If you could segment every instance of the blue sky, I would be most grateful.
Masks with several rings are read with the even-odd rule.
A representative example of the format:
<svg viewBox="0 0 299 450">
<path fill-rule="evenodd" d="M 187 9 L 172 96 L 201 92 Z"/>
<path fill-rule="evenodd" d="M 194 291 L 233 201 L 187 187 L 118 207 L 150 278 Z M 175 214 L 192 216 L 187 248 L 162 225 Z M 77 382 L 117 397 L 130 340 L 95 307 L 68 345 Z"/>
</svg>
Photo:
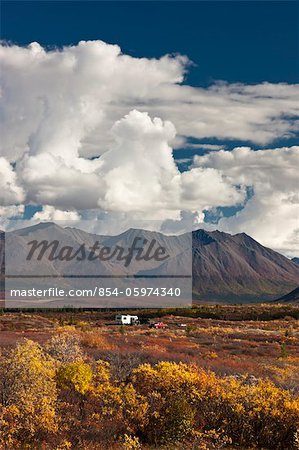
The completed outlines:
<svg viewBox="0 0 299 450">
<path fill-rule="evenodd" d="M 127 2 L 67 1 L 1 1 L 1 54 L 5 61 L 2 79 L 4 96 L 0 112 L 3 118 L 3 141 L 0 145 L 4 185 L 9 194 L 4 198 L 2 216 L 19 215 L 18 205 L 25 205 L 25 219 L 33 215 L 42 220 L 60 218 L 95 217 L 107 209 L 124 221 L 124 214 L 141 213 L 151 218 L 158 202 L 163 220 L 173 220 L 174 227 L 189 215 L 197 226 L 209 226 L 233 233 L 245 231 L 263 243 L 287 254 L 297 254 L 298 226 L 298 185 L 295 173 L 299 155 L 298 138 L 299 123 L 298 92 L 299 64 L 299 3 L 294 1 L 222 1 L 218 2 L 142 1 Z"/>
<path fill-rule="evenodd" d="M 206 1 L 176 2 L 143 1 L 139 2 L 69 1 L 20 1 L 2 1 L 1 13 L 1 38 L 24 46 L 35 40 L 44 46 L 60 46 L 74 44 L 83 39 L 99 39 L 120 45 L 123 51 L 133 56 L 144 57 L 158 57 L 168 53 L 177 53 L 186 54 L 196 65 L 190 72 L 187 82 L 193 85 L 207 85 L 213 80 L 225 80 L 229 82 L 259 83 L 263 81 L 292 83 L 298 81 L 299 68 L 298 49 L 298 24 L 299 4 L 295 1 L 236 1 L 210 2 Z"/>
</svg>

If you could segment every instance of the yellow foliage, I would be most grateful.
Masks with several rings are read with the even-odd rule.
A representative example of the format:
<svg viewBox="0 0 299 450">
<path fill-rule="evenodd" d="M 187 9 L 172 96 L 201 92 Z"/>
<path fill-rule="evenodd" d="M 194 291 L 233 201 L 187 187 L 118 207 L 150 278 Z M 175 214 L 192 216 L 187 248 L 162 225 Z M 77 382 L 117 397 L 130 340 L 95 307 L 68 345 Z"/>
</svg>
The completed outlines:
<svg viewBox="0 0 299 450">
<path fill-rule="evenodd" d="M 70 388 L 83 395 L 90 387 L 93 375 L 91 367 L 88 364 L 80 362 L 74 362 L 68 364 L 62 365 L 59 369 L 57 375 L 57 382 L 60 387 L 64 389 Z"/>
<path fill-rule="evenodd" d="M 182 437 L 191 425 L 192 421 L 192 415 L 186 408 L 186 403 L 192 406 L 208 429 L 224 428 L 224 433 L 236 443 L 274 448 L 281 436 L 288 436 L 289 448 L 293 448 L 295 437 L 296 428 L 299 424 L 299 408 L 298 399 L 293 398 L 290 392 L 280 389 L 268 380 L 261 380 L 253 384 L 246 384 L 243 379 L 227 378 L 219 378 L 214 374 L 197 368 L 193 366 L 180 363 L 161 362 L 152 367 L 148 364 L 144 364 L 133 370 L 132 377 L 133 387 L 147 399 L 148 403 L 155 406 L 148 420 L 152 423 L 152 429 L 148 431 L 150 440 L 157 439 L 155 432 L 159 429 L 162 441 L 169 434 L 164 428 L 165 422 L 168 423 L 168 429 L 172 429 L 167 414 L 167 408 L 171 410 L 172 419 L 177 415 L 177 421 L 173 433 L 177 433 L 181 426 L 185 427 L 181 435 L 175 434 L 177 438 Z M 175 411 L 177 406 L 173 402 L 174 397 L 180 406 L 180 416 Z M 185 406 L 186 412 L 185 416 L 181 414 Z"/>
<path fill-rule="evenodd" d="M 133 370 L 132 375 L 132 379 L 133 385 L 137 387 L 138 392 L 145 394 L 149 392 L 158 391 L 162 393 L 170 392 L 174 392 L 187 398 L 193 401 L 197 400 L 207 395 L 207 392 L 213 390 L 216 394 L 219 387 L 216 377 L 213 373 L 200 370 L 195 366 L 181 363 L 161 362 L 153 367 L 148 364 L 144 364 Z"/>
<path fill-rule="evenodd" d="M 204 357 L 205 359 L 214 360 L 212 359 L 217 359 L 218 357 L 217 353 L 215 352 L 208 352 Z"/>
<path fill-rule="evenodd" d="M 96 368 L 94 376 L 94 383 L 97 384 L 109 381 L 111 376 L 110 371 L 110 364 L 102 360 L 98 360 L 96 363 Z"/>
<path fill-rule="evenodd" d="M 141 450 L 142 448 L 138 438 L 134 436 L 131 436 L 127 434 L 124 435 L 123 444 L 123 450 Z"/>
<path fill-rule="evenodd" d="M 55 356 L 55 360 L 33 341 L 25 341 L 12 350 L 6 358 L 0 358 L 0 448 L 19 449 L 36 448 L 43 440 L 54 436 L 57 440 L 47 448 L 67 449 L 74 448 L 92 448 L 93 442 L 108 449 L 111 444 L 127 450 L 138 450 L 149 445 L 159 448 L 180 448 L 219 449 L 229 445 L 233 448 L 263 448 L 267 449 L 284 448 L 291 450 L 298 448 L 299 400 L 291 392 L 278 387 L 268 380 L 243 377 L 218 377 L 212 372 L 201 369 L 194 365 L 162 361 L 155 365 L 142 364 L 132 370 L 125 382 L 115 379 L 109 363 L 101 360 L 88 364 L 81 359 L 62 363 L 60 348 L 68 348 L 70 342 L 62 336 L 47 348 Z M 84 447 L 84 440 L 92 437 L 91 446 Z M 282 373 L 292 362 L 286 361 L 281 369 Z M 57 402 L 57 386 L 60 397 Z"/>
<path fill-rule="evenodd" d="M 9 441 L 21 437 L 29 442 L 35 439 L 40 433 L 53 432 L 57 432 L 56 410 L 55 412 L 57 395 L 55 381 L 55 364 L 51 357 L 45 353 L 38 343 L 28 340 L 26 340 L 16 346 L 5 360 L 2 360 L 1 369 L 2 375 L 4 379 L 0 389 L 2 404 L 0 416 L 0 439 Z M 8 420 L 9 428 L 7 425 Z"/>
</svg>

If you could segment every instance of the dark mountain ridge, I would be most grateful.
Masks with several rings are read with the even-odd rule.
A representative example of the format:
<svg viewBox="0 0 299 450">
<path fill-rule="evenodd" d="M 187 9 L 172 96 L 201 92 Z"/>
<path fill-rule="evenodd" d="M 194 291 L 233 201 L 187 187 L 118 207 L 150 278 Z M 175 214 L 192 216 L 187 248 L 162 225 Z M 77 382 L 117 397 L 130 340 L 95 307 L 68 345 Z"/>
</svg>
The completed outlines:
<svg viewBox="0 0 299 450">
<path fill-rule="evenodd" d="M 280 303 L 299 303 L 299 286 L 292 291 L 285 295 L 275 300 L 275 302 Z"/>
<path fill-rule="evenodd" d="M 193 288 L 196 293 L 200 294 L 199 298 L 208 300 L 214 298 L 234 301 L 241 297 L 248 300 L 258 299 L 268 300 L 289 291 L 288 286 L 297 287 L 299 279 L 299 272 L 297 266 L 284 256 L 260 244 L 245 233 L 241 233 L 234 235 L 217 231 L 208 232 L 204 230 L 193 231 L 192 245 L 193 249 Z"/>
</svg>

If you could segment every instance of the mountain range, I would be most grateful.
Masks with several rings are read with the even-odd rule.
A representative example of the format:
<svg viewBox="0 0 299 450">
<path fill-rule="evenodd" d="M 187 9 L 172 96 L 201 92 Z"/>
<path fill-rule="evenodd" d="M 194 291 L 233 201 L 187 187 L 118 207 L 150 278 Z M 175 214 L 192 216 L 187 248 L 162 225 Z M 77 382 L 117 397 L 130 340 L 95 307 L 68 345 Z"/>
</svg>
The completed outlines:
<svg viewBox="0 0 299 450">
<path fill-rule="evenodd" d="M 299 287 L 299 265 L 273 250 L 263 246 L 245 233 L 241 233 L 234 235 L 218 231 L 208 231 L 201 229 L 192 232 L 192 261 L 193 295 L 195 301 L 227 302 L 232 303 L 274 300 L 280 298 L 284 301 L 288 301 L 287 294 Z M 144 230 L 130 229 L 117 236 L 106 236 L 93 234 L 74 228 L 68 227 L 64 228 L 52 223 L 40 223 L 40 224 L 14 231 L 5 233 L 5 240 L 12 243 L 11 255 L 6 256 L 6 268 L 12 265 L 8 258 L 15 262 L 23 259 L 28 251 L 28 242 L 33 239 L 41 240 L 45 239 L 52 240 L 57 239 L 65 245 L 76 247 L 82 244 L 90 245 L 96 240 L 106 246 L 119 246 L 128 247 L 136 236 L 149 240 L 154 239 L 168 249 L 169 259 L 162 263 L 152 262 L 150 266 L 139 262 L 138 265 L 131 264 L 130 270 L 139 274 L 158 275 L 165 272 L 170 273 L 175 269 L 188 272 L 189 257 L 187 253 L 182 251 L 182 247 L 190 245 L 191 233 L 179 236 L 167 236 L 160 233 Z M 48 273 L 55 275 L 80 274 L 80 264 L 76 261 L 71 261 L 67 264 L 57 261 L 40 261 L 39 269 L 41 274 Z M 110 275 L 119 274 L 123 275 L 127 273 L 121 265 L 117 265 L 110 261 L 92 261 L 88 267 L 88 273 L 95 274 L 99 272 L 99 263 L 102 274 Z M 30 273 L 31 268 L 30 261 L 25 264 L 14 264 L 15 275 Z M 4 267 L 4 234 L 0 234 L 0 266 Z"/>
</svg>

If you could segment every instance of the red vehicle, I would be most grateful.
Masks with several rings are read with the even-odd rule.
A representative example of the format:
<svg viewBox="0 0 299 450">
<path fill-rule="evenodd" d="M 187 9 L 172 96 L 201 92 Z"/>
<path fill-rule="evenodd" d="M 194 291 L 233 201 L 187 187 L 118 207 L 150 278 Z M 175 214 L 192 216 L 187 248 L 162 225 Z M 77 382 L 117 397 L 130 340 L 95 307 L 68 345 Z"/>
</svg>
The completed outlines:
<svg viewBox="0 0 299 450">
<path fill-rule="evenodd" d="M 168 325 L 162 322 L 156 322 L 158 323 L 154 323 L 150 325 L 150 328 L 159 329 L 165 329 L 167 326 Z"/>
</svg>

